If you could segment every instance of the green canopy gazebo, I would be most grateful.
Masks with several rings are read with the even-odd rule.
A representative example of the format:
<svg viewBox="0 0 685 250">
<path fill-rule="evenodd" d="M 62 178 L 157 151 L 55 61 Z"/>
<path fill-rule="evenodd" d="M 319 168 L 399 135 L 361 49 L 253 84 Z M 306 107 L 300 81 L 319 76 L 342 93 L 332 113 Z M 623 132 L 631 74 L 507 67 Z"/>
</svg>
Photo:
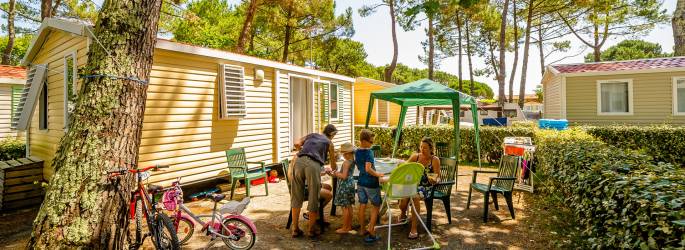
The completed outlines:
<svg viewBox="0 0 685 250">
<path fill-rule="evenodd" d="M 410 83 L 399 85 L 394 87 L 371 92 L 369 106 L 365 124 L 365 128 L 368 128 L 374 105 L 375 99 L 384 100 L 400 105 L 401 107 L 400 115 L 394 140 L 394 144 L 392 152 L 392 157 L 394 157 L 399 141 L 406 114 L 408 107 L 444 105 L 451 105 L 453 109 L 454 129 L 454 136 L 456 143 L 455 147 L 452 147 L 452 154 L 459 160 L 460 143 L 459 120 L 459 113 L 461 104 L 468 104 L 471 108 L 474 124 L 475 139 L 478 156 L 480 160 L 480 146 L 477 103 L 474 97 L 460 92 L 441 84 L 428 79 L 422 79 Z"/>
</svg>

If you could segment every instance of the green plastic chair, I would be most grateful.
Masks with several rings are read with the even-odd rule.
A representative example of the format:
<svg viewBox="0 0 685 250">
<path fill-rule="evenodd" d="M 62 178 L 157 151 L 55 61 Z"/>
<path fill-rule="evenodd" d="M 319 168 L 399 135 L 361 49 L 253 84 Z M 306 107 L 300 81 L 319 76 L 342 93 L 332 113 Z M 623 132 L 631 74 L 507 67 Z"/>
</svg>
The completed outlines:
<svg viewBox="0 0 685 250">
<path fill-rule="evenodd" d="M 413 162 L 409 163 L 403 163 L 396 167 L 390 174 L 388 182 L 384 183 L 382 187 L 385 194 L 384 203 L 387 208 L 388 218 L 388 224 L 375 226 L 378 228 L 388 227 L 388 238 L 387 249 L 391 250 L 391 230 L 392 226 L 401 225 L 406 223 L 392 223 L 392 216 L 390 206 L 390 200 L 400 200 L 406 198 L 412 198 L 417 195 L 418 185 L 423 174 L 424 168 L 420 163 Z M 429 247 L 422 247 L 417 249 L 439 249 L 440 245 L 436 240 L 421 218 L 421 216 L 417 214 L 417 218 L 430 237 L 433 242 L 433 245 Z M 415 214 L 417 210 L 412 202 L 408 202 L 413 211 Z"/>
<path fill-rule="evenodd" d="M 264 178 L 264 182 L 266 194 L 268 197 L 268 185 L 267 174 L 264 162 L 248 162 L 246 159 L 244 148 L 236 148 L 234 149 L 230 149 L 225 151 L 227 159 L 227 163 L 232 182 L 230 199 L 232 199 L 234 194 L 235 188 L 239 180 L 244 180 L 246 188 L 246 195 L 250 198 L 250 181 L 257 179 Z M 261 167 L 250 169 L 248 168 L 248 164 L 253 164 L 258 165 Z"/>
<path fill-rule="evenodd" d="M 381 146 L 379 145 L 371 145 L 373 146 L 369 149 L 371 149 L 374 155 L 374 158 L 381 158 Z"/>
<path fill-rule="evenodd" d="M 437 199 L 442 201 L 448 218 L 448 224 L 451 224 L 451 211 L 450 200 L 452 188 L 456 183 L 456 175 L 458 167 L 456 159 L 440 157 L 440 174 L 439 178 L 440 182 L 430 187 L 428 191 L 430 193 L 430 197 L 425 197 L 424 201 L 427 213 L 427 221 L 428 229 L 432 230 L 432 221 L 433 201 Z"/>
<path fill-rule="evenodd" d="M 521 156 L 505 155 L 501 159 L 499 168 L 497 171 L 485 170 L 474 170 L 473 173 L 472 182 L 469 189 L 469 193 L 466 208 L 469 209 L 471 199 L 472 189 L 484 194 L 484 210 L 483 221 L 487 223 L 488 215 L 489 197 L 492 196 L 493 202 L 496 210 L 499 210 L 497 199 L 497 194 L 501 194 L 504 196 L 512 218 L 515 219 L 512 198 L 513 188 L 521 162 Z M 477 173 L 497 173 L 497 177 L 490 177 L 489 184 L 476 183 Z"/>
</svg>

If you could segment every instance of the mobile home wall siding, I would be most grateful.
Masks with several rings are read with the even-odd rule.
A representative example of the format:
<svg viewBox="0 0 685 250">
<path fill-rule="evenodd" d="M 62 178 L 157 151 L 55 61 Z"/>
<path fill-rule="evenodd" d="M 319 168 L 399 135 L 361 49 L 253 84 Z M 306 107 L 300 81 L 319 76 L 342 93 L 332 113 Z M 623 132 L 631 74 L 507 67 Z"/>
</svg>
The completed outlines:
<svg viewBox="0 0 685 250">
<path fill-rule="evenodd" d="M 11 128 L 11 119 L 12 109 L 11 111 L 12 103 L 12 86 L 15 85 L 7 84 L 0 84 L 0 139 L 8 137 L 14 137 L 18 135 L 15 130 Z"/>
<path fill-rule="evenodd" d="M 265 78 L 261 81 L 253 80 L 255 67 L 252 65 L 161 50 L 157 49 L 155 53 L 147 99 L 139 154 L 140 166 L 162 164 L 171 166 L 169 170 L 151 177 L 151 181 L 165 185 L 182 175 L 184 182 L 191 182 L 227 174 L 225 150 L 232 148 L 244 147 L 249 161 L 263 161 L 269 163 L 273 161 L 273 89 L 272 80 L 275 72 L 270 68 L 257 68 L 265 71 Z M 219 95 L 217 78 L 220 64 L 226 64 L 244 67 L 245 78 L 246 118 L 239 120 L 219 120 L 218 115 Z"/>
<path fill-rule="evenodd" d="M 356 111 L 354 115 L 354 124 L 359 125 L 363 125 L 365 124 L 371 92 L 374 91 L 383 89 L 384 87 L 377 85 L 363 82 L 358 80 L 355 84 L 354 93 L 355 97 L 354 108 Z M 376 112 L 377 114 L 377 99 L 374 103 L 374 109 L 371 114 L 370 125 L 379 125 L 377 121 Z M 391 120 L 392 122 L 392 116 L 390 116 Z"/>
<path fill-rule="evenodd" d="M 550 119 L 562 119 L 562 107 L 561 103 L 562 85 L 562 81 L 561 76 L 549 76 L 549 79 L 543 79 L 544 85 L 544 117 Z"/>
<path fill-rule="evenodd" d="M 288 158 L 292 153 L 290 150 L 293 143 L 291 140 L 290 135 L 291 126 L 290 119 L 290 79 L 288 73 L 285 71 L 279 71 L 278 80 L 279 102 L 279 110 L 277 114 L 280 118 L 278 128 L 278 138 L 280 141 L 280 148 L 279 148 L 281 159 L 277 159 L 280 161 Z"/>
<path fill-rule="evenodd" d="M 48 100 L 48 129 L 44 130 L 39 130 L 39 105 L 38 101 L 31 120 L 29 142 L 31 155 L 38 157 L 44 161 L 44 176 L 48 181 L 54 172 L 52 165 L 52 159 L 57 149 L 60 140 L 64 133 L 64 100 L 63 96 L 64 92 L 64 68 L 63 57 L 75 51 L 77 52 L 77 67 L 82 67 L 87 63 L 88 39 L 80 36 L 75 36 L 62 32 L 55 32 L 53 31 L 46 40 L 32 62 L 32 65 L 39 64 L 46 64 L 48 68 L 47 74 Z"/>
<path fill-rule="evenodd" d="M 340 89 L 339 92 L 339 119 L 333 119 L 329 122 L 337 127 L 338 132 L 333 140 L 333 142 L 338 150 L 342 144 L 346 142 L 352 143 L 353 124 L 352 109 L 352 84 L 343 82 L 335 81 L 331 81 L 338 84 Z M 322 127 L 326 125 L 325 123 Z"/>
<path fill-rule="evenodd" d="M 673 99 L 672 90 L 672 77 L 685 77 L 685 71 L 678 72 L 644 73 L 640 74 L 621 74 L 598 76 L 566 77 L 567 117 L 570 122 L 587 124 L 685 124 L 685 116 L 673 116 L 672 103 Z M 632 79 L 633 83 L 633 115 L 597 115 L 597 80 L 611 80 L 613 79 Z M 544 100 L 548 100 L 547 95 Z M 545 109 L 545 113 L 549 112 Z"/>
</svg>

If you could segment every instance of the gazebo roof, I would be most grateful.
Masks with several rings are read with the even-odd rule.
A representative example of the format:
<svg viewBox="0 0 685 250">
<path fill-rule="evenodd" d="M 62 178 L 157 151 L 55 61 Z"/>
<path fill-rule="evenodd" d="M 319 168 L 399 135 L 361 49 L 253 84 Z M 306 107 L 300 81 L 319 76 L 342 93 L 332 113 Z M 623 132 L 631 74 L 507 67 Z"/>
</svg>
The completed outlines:
<svg viewBox="0 0 685 250">
<path fill-rule="evenodd" d="M 452 100 L 459 100 L 461 104 L 476 104 L 475 98 L 469 95 L 460 92 L 441 84 L 428 79 L 423 79 L 412 82 L 372 92 L 370 97 L 377 99 L 385 100 L 404 106 L 416 106 L 439 105 L 452 105 Z"/>
</svg>

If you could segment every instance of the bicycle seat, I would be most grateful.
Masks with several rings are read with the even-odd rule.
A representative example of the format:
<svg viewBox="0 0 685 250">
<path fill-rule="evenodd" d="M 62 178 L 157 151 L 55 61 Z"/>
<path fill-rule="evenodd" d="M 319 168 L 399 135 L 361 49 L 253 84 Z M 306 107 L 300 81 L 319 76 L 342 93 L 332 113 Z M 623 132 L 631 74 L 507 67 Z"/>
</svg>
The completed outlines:
<svg viewBox="0 0 685 250">
<path fill-rule="evenodd" d="M 148 186 L 148 192 L 151 193 L 155 193 L 159 192 L 163 190 L 163 187 L 161 186 L 151 184 L 149 185 Z"/>
<path fill-rule="evenodd" d="M 224 199 L 226 195 L 222 194 L 209 194 L 206 196 L 216 202 L 218 202 Z"/>
</svg>

